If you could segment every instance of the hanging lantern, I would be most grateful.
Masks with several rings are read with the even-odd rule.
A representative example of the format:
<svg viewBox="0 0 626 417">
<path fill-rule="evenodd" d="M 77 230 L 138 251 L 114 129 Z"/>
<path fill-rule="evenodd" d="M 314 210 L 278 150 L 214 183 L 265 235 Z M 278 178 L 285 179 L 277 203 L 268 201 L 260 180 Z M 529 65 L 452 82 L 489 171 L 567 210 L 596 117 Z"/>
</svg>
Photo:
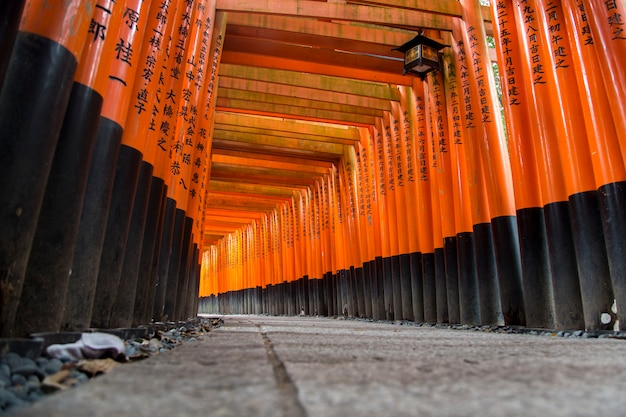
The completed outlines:
<svg viewBox="0 0 626 417">
<path fill-rule="evenodd" d="M 400 46 L 393 49 L 404 53 L 404 67 L 403 74 L 410 73 L 416 74 L 423 80 L 427 73 L 440 69 L 440 62 L 439 51 L 447 46 L 427 37 L 423 35 L 423 31 L 420 31 L 417 36 Z"/>
</svg>

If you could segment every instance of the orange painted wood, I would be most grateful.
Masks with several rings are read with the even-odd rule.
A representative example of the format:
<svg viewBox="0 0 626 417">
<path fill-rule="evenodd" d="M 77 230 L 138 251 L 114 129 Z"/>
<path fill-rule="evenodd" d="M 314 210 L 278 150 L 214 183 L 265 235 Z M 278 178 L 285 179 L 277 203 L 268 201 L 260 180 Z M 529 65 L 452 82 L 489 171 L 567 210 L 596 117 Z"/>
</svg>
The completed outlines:
<svg viewBox="0 0 626 417">
<path fill-rule="evenodd" d="M 220 68 L 220 76 L 226 76 L 236 78 L 242 78 L 250 80 L 255 80 L 322 90 L 329 90 L 341 93 L 381 99 L 399 101 L 399 96 L 397 91 L 387 84 L 376 82 L 372 79 L 360 80 L 347 78 L 344 73 L 338 76 L 322 75 L 313 73 L 309 71 L 305 72 L 295 71 L 280 68 L 272 69 L 252 66 L 248 63 L 239 65 L 230 64 L 225 62 Z"/>
<path fill-rule="evenodd" d="M 379 219 L 381 248 L 382 256 L 386 258 L 392 256 L 394 250 L 397 245 L 397 237 L 392 235 L 391 227 L 388 217 L 392 215 L 388 204 L 389 195 L 387 179 L 388 173 L 386 169 L 385 145 L 382 121 L 379 120 L 376 125 L 372 130 L 373 140 L 373 152 L 375 163 L 376 194 Z"/>
<path fill-rule="evenodd" d="M 471 183 L 474 179 L 476 170 L 473 157 L 467 155 L 467 147 L 473 144 L 468 145 L 463 131 L 462 110 L 462 95 L 453 56 L 450 50 L 445 56 L 443 68 L 443 80 L 447 106 L 446 113 L 448 132 L 448 145 L 450 161 L 450 174 L 454 207 L 454 220 L 456 233 L 465 233 L 473 231 L 472 201 L 477 201 L 472 198 Z"/>
<path fill-rule="evenodd" d="M 626 179 L 626 171 L 624 167 L 624 160 L 626 147 L 620 147 L 619 138 L 612 113 L 612 107 L 619 107 L 621 102 L 614 106 L 609 102 L 609 98 L 604 87 L 601 64 L 604 59 L 598 55 L 593 36 L 591 35 L 588 15 L 583 2 L 580 0 L 575 3 L 562 2 L 563 11 L 567 22 L 566 29 L 571 40 L 570 45 L 575 52 L 572 56 L 578 85 L 592 161 L 596 187 Z M 626 42 L 626 35 L 622 41 Z"/>
<path fill-rule="evenodd" d="M 576 4 L 583 4 L 593 37 L 594 47 L 599 58 L 599 63 L 607 95 L 611 104 L 610 108 L 617 131 L 622 133 L 619 137 L 622 154 L 625 160 L 626 139 L 623 134 L 626 130 L 626 87 L 626 77 L 624 73 L 626 54 L 626 39 L 623 20 L 626 15 L 626 6 L 623 1 L 581 0 Z"/>
<path fill-rule="evenodd" d="M 478 0 L 462 0 L 464 21 L 460 21 L 461 30 L 472 69 L 469 73 L 470 84 L 477 89 L 480 105 L 475 111 L 478 118 L 480 129 L 483 130 L 484 140 L 479 142 L 478 146 L 483 164 L 486 182 L 488 189 L 489 204 L 492 217 L 511 216 L 515 214 L 515 205 L 511 172 L 501 118 L 498 109 L 494 77 L 490 62 L 485 30 Z"/>
<path fill-rule="evenodd" d="M 540 163 L 539 170 L 544 204 L 568 200 L 568 195 L 562 161 L 558 155 L 560 151 L 558 143 L 556 125 L 552 119 L 553 103 L 546 73 L 550 71 L 549 64 L 550 58 L 545 55 L 551 52 L 541 46 L 541 36 L 532 29 L 527 33 L 527 24 L 522 19 L 531 19 L 535 20 L 539 18 L 534 8 L 522 9 L 517 5 L 513 8 L 519 34 L 526 34 L 519 37 L 520 49 L 524 63 L 521 67 L 524 84 L 533 101 L 534 105 L 526 107 L 530 113 L 530 120 L 537 121 L 526 127 L 539 139 L 538 144 L 535 148 L 536 158 Z M 533 60 L 538 62 L 533 65 Z"/>
<path fill-rule="evenodd" d="M 78 0 L 63 1 L 59 0 L 27 0 L 24 5 L 19 30 L 34 33 L 57 43 L 69 50 L 79 61 L 85 43 L 88 38 L 85 34 L 88 30 L 90 22 L 97 2 L 85 2 Z"/>
<path fill-rule="evenodd" d="M 157 16 L 166 15 L 170 12 L 168 4 L 163 4 L 159 6 L 151 7 L 146 16 L 139 16 L 135 24 L 126 10 L 124 16 L 124 24 L 130 23 L 144 28 L 142 37 L 137 37 L 136 46 L 142 46 L 135 51 L 135 59 L 133 63 L 135 67 L 135 76 L 131 90 L 131 98 L 126 119 L 126 123 L 122 139 L 122 143 L 141 152 L 145 161 L 153 165 L 157 162 L 154 158 L 156 145 L 156 141 L 148 142 L 148 131 L 157 129 L 156 123 L 159 110 L 157 104 L 159 75 L 154 73 L 159 71 L 158 63 L 164 59 L 165 53 L 165 35 L 170 24 L 170 29 L 174 24 L 173 20 L 158 19 Z M 146 152 L 146 148 L 151 148 L 150 152 Z"/>
<path fill-rule="evenodd" d="M 531 118 L 528 108 L 534 104 L 523 81 L 522 67 L 524 64 L 521 56 L 519 38 L 514 19 L 513 1 L 506 0 L 493 5 L 494 21 L 498 23 L 494 34 L 498 55 L 498 63 L 501 75 L 503 95 L 503 106 L 506 117 L 513 178 L 517 209 L 536 207 L 542 207 L 546 202 L 542 197 L 542 186 L 537 167 L 539 163 L 536 159 L 535 142 L 539 140 L 536 128 L 532 127 L 537 123 Z"/>
<path fill-rule="evenodd" d="M 256 13 L 275 15 L 291 15 L 303 17 L 309 17 L 367 23 L 387 24 L 392 21 L 398 26 L 403 27 L 440 29 L 449 30 L 452 24 L 453 18 L 449 16 L 432 14 L 427 14 L 417 11 L 395 8 L 341 4 L 302 0 L 285 1 L 275 0 L 219 0 L 217 4 L 218 9 L 226 11 Z"/>
<path fill-rule="evenodd" d="M 427 137 L 426 142 L 426 151 L 429 170 L 430 196 L 433 245 L 434 248 L 443 248 L 443 243 L 444 233 L 442 221 L 446 213 L 442 212 L 440 192 L 445 190 L 445 184 L 441 186 L 442 175 L 437 171 L 440 163 L 437 142 L 436 115 L 433 115 L 432 94 L 430 83 L 426 81 L 424 83 L 424 99 L 425 113 L 426 133 Z"/>
<path fill-rule="evenodd" d="M 418 175 L 418 166 L 415 152 L 417 145 L 415 134 L 415 111 L 412 101 L 412 89 L 400 85 L 399 89 L 402 99 L 394 110 L 398 114 L 400 119 L 401 149 L 403 168 L 405 173 L 404 176 L 406 191 L 405 197 L 406 211 L 406 230 L 409 240 L 409 249 L 410 253 L 419 252 L 419 216 L 417 208 L 419 204 Z"/>
<path fill-rule="evenodd" d="M 369 81 L 384 83 L 406 85 L 410 84 L 412 76 L 403 76 L 402 73 L 394 73 L 370 69 L 362 69 L 337 65 L 292 59 L 285 57 L 276 57 L 269 55 L 264 55 L 248 52 L 224 50 L 223 55 L 224 63 L 236 65 L 248 65 L 270 69 L 279 69 L 291 71 L 338 77 L 344 77 L 356 80 Z"/>
<path fill-rule="evenodd" d="M 86 32 L 89 34 L 81 54 L 79 63 L 75 77 L 75 81 L 82 84 L 90 87 L 104 97 L 109 78 L 109 69 L 114 58 L 113 54 L 107 53 L 115 48 L 115 44 L 120 41 L 115 36 L 119 31 L 123 13 L 122 5 L 116 3 L 111 0 L 99 0 L 93 13 L 92 21 L 93 29 Z"/>
<path fill-rule="evenodd" d="M 431 178 L 430 165 L 428 155 L 428 137 L 426 107 L 424 84 L 425 83 L 416 78 L 412 87 L 411 104 L 415 110 L 414 115 L 414 133 L 416 140 L 415 152 L 418 198 L 417 210 L 419 222 L 419 250 L 423 253 L 432 253 L 434 250 L 434 242 L 432 222 L 431 187 Z"/>
<path fill-rule="evenodd" d="M 242 89 L 233 89 L 220 87 L 219 97 L 223 99 L 249 101 L 269 105 L 286 105 L 292 107 L 312 110 L 313 109 L 323 112 L 345 113 L 347 115 L 381 116 L 381 111 L 361 106 L 355 106 L 329 102 L 325 102 L 310 98 L 297 98 L 284 95 L 277 95 L 264 92 L 260 93 Z"/>
<path fill-rule="evenodd" d="M 360 107 L 375 110 L 390 110 L 389 101 L 375 98 L 337 92 L 332 90 L 323 90 L 298 86 L 240 78 L 225 76 L 221 75 L 219 79 L 220 92 L 226 89 L 241 90 L 286 97 L 314 100 L 323 103 L 334 103 L 341 105 Z"/>
<path fill-rule="evenodd" d="M 112 56 L 108 82 L 101 112 L 102 115 L 125 127 L 128 111 L 132 98 L 132 89 L 138 66 L 138 56 L 141 50 L 141 46 L 146 25 L 139 25 L 135 23 L 135 17 L 142 22 L 146 20 L 150 5 L 139 0 L 133 0 L 125 3 L 125 12 L 122 16 L 122 22 L 115 37 L 118 41 L 106 53 Z"/>
</svg>

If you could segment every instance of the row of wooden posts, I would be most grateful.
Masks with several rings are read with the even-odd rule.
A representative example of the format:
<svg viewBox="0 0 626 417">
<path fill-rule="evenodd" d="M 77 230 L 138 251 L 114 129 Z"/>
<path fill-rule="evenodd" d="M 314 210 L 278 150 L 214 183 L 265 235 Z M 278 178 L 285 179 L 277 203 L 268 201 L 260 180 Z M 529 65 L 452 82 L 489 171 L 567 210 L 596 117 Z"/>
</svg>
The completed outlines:
<svg viewBox="0 0 626 417">
<path fill-rule="evenodd" d="M 559 329 L 613 329 L 618 321 L 625 324 L 626 298 L 626 74 L 626 33 L 621 19 L 626 7 L 621 1 L 496 0 L 491 6 L 506 128 L 504 134 L 483 22 L 475 9 L 465 7 L 463 17 L 453 31 L 444 59 L 443 71 L 429 75 L 424 82 L 416 79 L 412 87 L 398 87 L 401 98 L 374 126 L 361 129 L 361 140 L 316 184 L 257 221 L 226 238 L 203 255 L 200 311 L 214 312 L 289 314 L 345 314 L 387 319 L 474 324 L 506 324 Z"/>
<path fill-rule="evenodd" d="M 0 337 L 25 336 L 34 332 L 79 331 L 89 328 L 131 327 L 157 320 L 184 320 L 196 314 L 199 283 L 202 215 L 206 194 L 217 76 L 225 31 L 225 14 L 216 12 L 215 0 L 125 0 L 70 1 L 24 0 L 1 3 L 0 108 L 1 153 L 0 176 Z"/>
</svg>

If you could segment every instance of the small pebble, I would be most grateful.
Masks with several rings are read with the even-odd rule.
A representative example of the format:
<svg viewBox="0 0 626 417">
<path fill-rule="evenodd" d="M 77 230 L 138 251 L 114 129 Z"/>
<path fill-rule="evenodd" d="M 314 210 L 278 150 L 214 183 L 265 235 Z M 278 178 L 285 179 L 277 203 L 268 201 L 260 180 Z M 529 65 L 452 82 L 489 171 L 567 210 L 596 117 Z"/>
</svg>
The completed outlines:
<svg viewBox="0 0 626 417">
<path fill-rule="evenodd" d="M 26 385 L 27 381 L 25 376 L 24 378 L 24 375 L 15 373 L 17 374 L 12 374 L 11 379 L 12 385 L 15 386 L 21 386 Z"/>
<path fill-rule="evenodd" d="M 52 375 L 61 370 L 63 363 L 62 361 L 56 358 L 53 358 L 48 361 L 47 362 L 43 367 L 44 372 L 48 375 Z"/>
</svg>

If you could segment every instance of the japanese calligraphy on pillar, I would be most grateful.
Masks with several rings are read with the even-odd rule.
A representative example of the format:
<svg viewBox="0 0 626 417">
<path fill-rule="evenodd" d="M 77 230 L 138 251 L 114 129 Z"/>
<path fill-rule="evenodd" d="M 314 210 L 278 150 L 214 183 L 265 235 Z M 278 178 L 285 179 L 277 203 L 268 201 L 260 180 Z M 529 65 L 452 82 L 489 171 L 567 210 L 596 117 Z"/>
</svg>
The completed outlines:
<svg viewBox="0 0 626 417">
<path fill-rule="evenodd" d="M 533 84 L 546 84 L 547 82 L 545 78 L 544 79 L 546 69 L 544 68 L 545 64 L 540 53 L 540 38 L 538 25 L 540 24 L 537 20 L 537 11 L 530 5 L 528 0 L 520 0 L 518 3 L 518 7 L 520 8 L 523 20 L 523 24 L 525 28 L 525 35 L 527 38 L 530 55 L 530 61 Z"/>
<path fill-rule="evenodd" d="M 606 23 L 609 27 L 611 31 L 612 35 L 611 40 L 616 41 L 622 41 L 626 40 L 626 33 L 624 30 L 626 25 L 625 18 L 620 10 L 620 3 L 623 10 L 625 4 L 619 0 L 605 0 L 604 2 L 606 9 L 608 15 Z"/>
<path fill-rule="evenodd" d="M 363 170 L 363 163 L 361 153 L 361 149 L 356 150 L 357 177 L 358 203 L 358 208 L 359 216 L 365 216 L 365 188 Z"/>
<path fill-rule="evenodd" d="M 569 46 L 567 40 L 564 36 L 566 34 L 565 21 L 564 23 L 560 5 L 559 7 L 555 1 L 549 1 L 546 6 L 545 13 L 547 17 L 551 48 L 553 57 L 554 66 L 555 70 L 560 70 L 569 67 L 571 62 L 570 59 Z"/>
<path fill-rule="evenodd" d="M 423 96 L 416 96 L 415 103 L 417 131 L 417 156 L 419 168 L 419 179 L 422 181 L 427 181 L 428 179 L 427 145 L 426 126 L 426 118 L 424 100 Z"/>
<path fill-rule="evenodd" d="M 385 158 L 384 151 L 384 146 L 383 133 L 379 130 L 375 130 L 376 138 L 376 148 L 377 160 L 378 184 L 381 196 L 385 196 L 386 192 L 385 169 L 384 162 Z"/>
<path fill-rule="evenodd" d="M 387 179 L 388 191 L 395 191 L 394 161 L 393 146 L 394 142 L 391 131 L 391 127 L 388 123 L 383 123 L 385 154 L 387 165 Z"/>
<path fill-rule="evenodd" d="M 435 130 L 435 136 L 434 138 L 435 142 L 433 145 L 439 153 L 444 153 L 448 152 L 448 144 L 446 135 L 445 120 L 446 115 L 445 102 L 445 95 L 439 77 L 432 74 L 431 79 L 431 85 L 433 101 L 431 102 L 433 111 L 433 119 Z"/>
<path fill-rule="evenodd" d="M 405 150 L 405 156 L 407 170 L 406 174 L 406 178 L 409 183 L 413 183 L 415 180 L 415 171 L 413 159 L 413 142 L 411 138 L 411 127 L 410 114 L 406 109 L 402 109 L 402 125 Z"/>
<path fill-rule="evenodd" d="M 402 152 L 402 148 L 401 125 L 401 121 L 395 117 L 391 119 L 392 125 L 391 127 L 394 141 L 394 162 L 396 170 L 396 178 L 398 187 L 404 187 L 405 183 L 404 171 L 403 166 L 403 157 L 407 154 Z"/>
<path fill-rule="evenodd" d="M 479 41 L 476 30 L 474 26 L 469 26 L 467 30 L 468 30 L 470 57 L 469 58 L 472 64 L 478 89 L 480 107 L 481 121 L 484 123 L 492 122 L 491 113 L 492 109 L 490 107 L 487 96 L 488 94 L 486 83 L 488 83 L 487 75 L 483 71 L 483 59 L 488 59 L 488 57 L 482 57 L 478 49 L 478 43 Z"/>
<path fill-rule="evenodd" d="M 504 65 L 503 69 L 505 90 L 509 105 L 520 105 L 519 97 L 520 93 L 517 86 L 516 71 L 516 66 L 514 62 L 514 49 L 517 45 L 513 44 L 513 35 L 509 29 L 509 20 L 515 17 L 509 16 L 509 12 L 506 1 L 498 1 L 496 7 L 498 28 L 500 35 L 500 42 L 502 54 L 504 58 Z"/>
<path fill-rule="evenodd" d="M 474 111 L 472 101 L 469 69 L 465 47 L 463 40 L 459 40 L 457 43 L 457 50 L 458 70 L 460 77 L 463 97 L 465 120 L 465 129 L 472 129 L 476 127 L 474 123 Z"/>
<path fill-rule="evenodd" d="M 456 74 L 456 69 L 454 63 L 450 62 L 447 65 L 447 70 L 448 96 L 448 101 L 451 111 L 450 119 L 451 121 L 452 135 L 453 145 L 462 145 L 463 143 L 461 127 L 462 127 L 462 121 Z"/>
<path fill-rule="evenodd" d="M 580 17 L 580 21 L 584 23 L 577 28 L 579 30 L 579 34 L 583 40 L 583 45 L 593 45 L 594 43 L 593 37 L 590 25 L 587 14 L 587 11 L 583 1 L 581 0 L 576 0 L 576 8 L 578 12 Z"/>
</svg>

